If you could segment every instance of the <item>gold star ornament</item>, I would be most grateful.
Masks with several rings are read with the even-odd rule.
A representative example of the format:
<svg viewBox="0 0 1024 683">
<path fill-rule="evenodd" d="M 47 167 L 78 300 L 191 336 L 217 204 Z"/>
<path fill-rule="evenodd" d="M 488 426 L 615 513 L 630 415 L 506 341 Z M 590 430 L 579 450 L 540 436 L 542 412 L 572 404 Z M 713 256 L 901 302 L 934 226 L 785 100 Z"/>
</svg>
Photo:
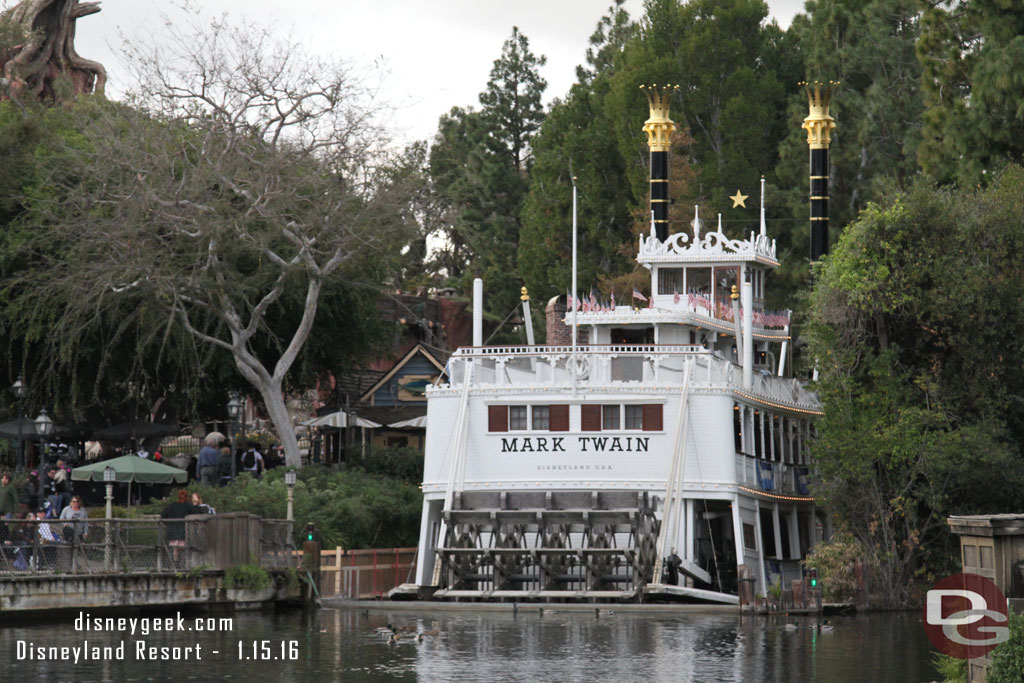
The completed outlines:
<svg viewBox="0 0 1024 683">
<path fill-rule="evenodd" d="M 740 207 L 745 208 L 745 200 L 750 196 L 741 194 L 741 191 L 738 189 L 735 195 L 730 197 L 733 202 L 732 208 Z"/>
</svg>

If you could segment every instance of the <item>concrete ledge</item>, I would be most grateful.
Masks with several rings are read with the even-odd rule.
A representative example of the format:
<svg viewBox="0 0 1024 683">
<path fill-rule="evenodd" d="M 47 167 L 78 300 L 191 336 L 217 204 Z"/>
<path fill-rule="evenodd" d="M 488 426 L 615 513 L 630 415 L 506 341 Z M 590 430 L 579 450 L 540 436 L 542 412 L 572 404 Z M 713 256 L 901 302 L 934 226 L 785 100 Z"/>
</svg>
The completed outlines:
<svg viewBox="0 0 1024 683">
<path fill-rule="evenodd" d="M 261 590 L 227 589 L 224 584 L 224 571 L 211 570 L 195 574 L 155 574 L 47 575 L 35 574 L 0 578 L 0 618 L 38 615 L 84 609 L 89 610 L 186 606 L 225 606 L 233 608 L 252 608 L 279 601 L 301 599 L 300 587 L 274 586 Z"/>
</svg>

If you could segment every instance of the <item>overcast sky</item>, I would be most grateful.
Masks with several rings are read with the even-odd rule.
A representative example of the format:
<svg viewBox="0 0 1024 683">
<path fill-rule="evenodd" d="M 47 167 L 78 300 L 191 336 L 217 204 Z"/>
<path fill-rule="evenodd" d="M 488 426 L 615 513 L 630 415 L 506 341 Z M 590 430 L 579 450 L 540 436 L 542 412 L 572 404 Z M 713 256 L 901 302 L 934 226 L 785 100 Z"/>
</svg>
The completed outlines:
<svg viewBox="0 0 1024 683">
<path fill-rule="evenodd" d="M 395 134 L 409 141 L 433 136 L 439 116 L 454 106 L 478 106 L 477 95 L 485 87 L 491 66 L 515 24 L 530 40 L 532 52 L 548 56 L 542 75 L 548 81 L 547 100 L 564 95 L 575 80 L 575 66 L 583 61 L 588 38 L 611 0 L 289 0 L 202 0 L 197 4 L 210 14 L 247 19 L 308 41 L 310 52 L 370 63 L 383 60 L 387 68 L 383 90 L 385 97 L 395 104 Z M 108 96 L 116 97 L 127 89 L 119 62 L 120 35 L 161 37 L 160 15 L 170 3 L 153 0 L 102 0 L 102 12 L 79 20 L 75 47 L 81 56 L 101 62 L 109 73 Z M 803 10 L 803 0 L 767 0 L 774 18 L 786 28 L 794 14 Z M 627 0 L 626 7 L 633 18 L 641 16 L 643 0 Z M 0 0 L 0 6 L 11 6 L 12 0 Z"/>
</svg>

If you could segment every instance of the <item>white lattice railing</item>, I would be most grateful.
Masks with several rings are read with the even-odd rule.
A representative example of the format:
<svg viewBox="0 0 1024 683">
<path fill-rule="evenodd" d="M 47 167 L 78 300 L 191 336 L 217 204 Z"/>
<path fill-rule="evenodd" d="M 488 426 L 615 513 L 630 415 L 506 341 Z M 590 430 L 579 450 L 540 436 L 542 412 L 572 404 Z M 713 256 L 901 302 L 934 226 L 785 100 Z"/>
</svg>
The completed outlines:
<svg viewBox="0 0 1024 683">
<path fill-rule="evenodd" d="M 819 411 L 816 396 L 795 379 L 777 377 L 765 371 L 755 373 L 751 388 L 743 388 L 741 368 L 698 345 L 588 345 L 578 347 L 574 356 L 572 346 L 513 346 L 460 348 L 450 358 L 448 368 L 450 384 L 427 388 L 430 393 L 462 389 L 470 362 L 475 364 L 472 387 L 528 390 L 540 388 L 556 389 L 573 387 L 573 365 L 575 360 L 577 387 L 587 389 L 626 387 L 679 387 L 683 386 L 686 358 L 693 358 L 691 388 L 695 390 L 719 389 L 733 391 L 755 401 L 812 412 Z"/>
</svg>

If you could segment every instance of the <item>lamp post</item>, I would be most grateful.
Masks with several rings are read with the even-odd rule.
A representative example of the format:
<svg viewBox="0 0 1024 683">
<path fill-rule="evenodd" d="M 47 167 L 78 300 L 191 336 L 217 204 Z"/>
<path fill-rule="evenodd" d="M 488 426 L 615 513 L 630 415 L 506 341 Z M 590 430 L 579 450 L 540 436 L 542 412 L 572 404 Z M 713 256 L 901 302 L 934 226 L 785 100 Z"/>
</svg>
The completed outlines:
<svg viewBox="0 0 1024 683">
<path fill-rule="evenodd" d="M 24 383 L 21 374 L 11 388 L 18 401 L 18 416 L 19 420 L 18 425 L 19 456 L 16 470 L 20 471 L 26 468 L 24 440 L 22 434 L 24 418 L 24 398 L 27 392 L 27 387 Z"/>
<path fill-rule="evenodd" d="M 106 508 L 105 515 L 107 520 L 111 520 L 112 516 L 113 486 L 116 480 L 116 472 L 113 467 L 108 466 L 104 468 L 103 475 L 103 479 L 106 489 Z"/>
<path fill-rule="evenodd" d="M 116 479 L 116 472 L 112 466 L 106 466 L 103 472 L 103 480 L 106 488 L 105 531 L 106 542 L 105 547 L 105 566 L 108 572 L 111 568 L 112 542 L 112 533 L 111 525 L 113 493 L 113 486 Z"/>
<path fill-rule="evenodd" d="M 286 519 L 290 522 L 294 522 L 293 509 L 293 492 L 296 481 L 296 473 L 294 469 L 289 469 L 285 474 L 285 482 L 287 486 L 287 514 Z"/>
<path fill-rule="evenodd" d="M 235 437 L 237 420 L 241 414 L 242 410 L 242 403 L 237 392 L 231 392 L 227 406 L 227 410 L 230 421 L 229 429 L 230 433 L 231 449 L 231 470 L 232 480 L 236 475 L 236 448 Z"/>
<path fill-rule="evenodd" d="M 44 501 L 45 497 L 44 492 L 44 479 L 42 475 L 44 461 L 48 451 L 48 438 L 53 432 L 54 424 L 43 407 L 38 417 L 34 421 L 35 431 L 41 438 L 43 442 L 43 457 L 41 457 L 39 470 L 41 474 L 39 478 L 40 496 L 40 504 Z"/>
</svg>

